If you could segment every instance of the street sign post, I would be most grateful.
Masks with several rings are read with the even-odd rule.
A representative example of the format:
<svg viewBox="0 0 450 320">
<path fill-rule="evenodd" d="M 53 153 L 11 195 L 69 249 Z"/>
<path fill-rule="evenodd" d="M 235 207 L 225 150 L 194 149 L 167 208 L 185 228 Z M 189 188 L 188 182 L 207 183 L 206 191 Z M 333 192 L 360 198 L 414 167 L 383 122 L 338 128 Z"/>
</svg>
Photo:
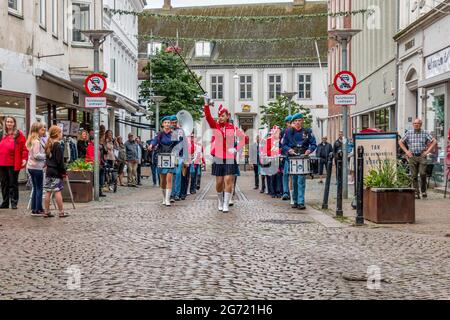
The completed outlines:
<svg viewBox="0 0 450 320">
<path fill-rule="evenodd" d="M 92 97 L 98 97 L 103 95 L 107 88 L 107 82 L 105 77 L 100 74 L 96 73 L 93 73 L 86 78 L 85 83 L 85 88 L 87 93 Z"/>
<path fill-rule="evenodd" d="M 91 109 L 94 108 L 106 108 L 107 106 L 107 101 L 106 97 L 85 97 L 85 108 Z"/>
<path fill-rule="evenodd" d="M 352 92 L 356 86 L 356 78 L 354 74 L 349 71 L 342 71 L 337 74 L 336 75 L 334 79 L 334 86 L 337 91 L 343 94 L 348 94 Z"/>
<path fill-rule="evenodd" d="M 356 105 L 356 94 L 347 94 L 343 95 L 334 95 L 334 104 L 337 105 Z"/>
</svg>

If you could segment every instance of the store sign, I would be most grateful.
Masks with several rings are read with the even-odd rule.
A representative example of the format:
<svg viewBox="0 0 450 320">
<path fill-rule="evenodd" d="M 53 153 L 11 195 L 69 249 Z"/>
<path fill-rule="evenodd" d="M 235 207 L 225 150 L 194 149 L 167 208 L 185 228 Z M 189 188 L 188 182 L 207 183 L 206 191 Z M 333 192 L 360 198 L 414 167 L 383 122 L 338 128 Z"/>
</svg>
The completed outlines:
<svg viewBox="0 0 450 320">
<path fill-rule="evenodd" d="M 243 105 L 242 108 L 242 112 L 250 112 L 251 110 L 251 106 L 249 105 Z"/>
<path fill-rule="evenodd" d="M 425 61 L 425 75 L 426 79 L 448 72 L 450 72 L 450 47 L 442 50 L 432 55 L 427 57 Z"/>
<path fill-rule="evenodd" d="M 334 105 L 356 105 L 356 94 L 348 94 L 346 95 L 334 95 Z"/>
<path fill-rule="evenodd" d="M 106 97 L 85 97 L 85 108 L 106 108 L 107 106 L 107 102 Z"/>
<path fill-rule="evenodd" d="M 364 146 L 364 175 L 367 175 L 372 168 L 372 167 L 377 165 L 380 161 L 391 160 L 396 161 L 397 155 L 397 133 L 361 133 L 357 134 L 354 134 L 354 146 L 355 154 L 359 146 Z"/>
</svg>

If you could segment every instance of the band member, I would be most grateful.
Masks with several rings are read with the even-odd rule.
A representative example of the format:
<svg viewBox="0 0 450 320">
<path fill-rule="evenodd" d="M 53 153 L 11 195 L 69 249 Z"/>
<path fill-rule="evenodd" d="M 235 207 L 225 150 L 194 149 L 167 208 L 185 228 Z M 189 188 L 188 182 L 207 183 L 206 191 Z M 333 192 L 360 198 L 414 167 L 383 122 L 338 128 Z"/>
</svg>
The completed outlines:
<svg viewBox="0 0 450 320">
<path fill-rule="evenodd" d="M 282 200 L 288 200 L 292 197 L 291 192 L 289 186 L 289 163 L 286 158 L 282 158 L 281 165 L 283 169 L 283 195 Z M 286 125 L 285 129 L 281 131 L 280 135 L 281 143 L 286 131 L 288 131 L 291 126 L 292 116 L 288 115 L 284 120 Z"/>
<path fill-rule="evenodd" d="M 309 156 L 317 148 L 316 141 L 311 129 L 304 128 L 303 125 L 304 119 L 302 113 L 297 113 L 292 118 L 293 127 L 284 135 L 282 146 L 283 153 L 289 158 L 302 155 Z M 306 175 L 293 175 L 293 194 L 294 202 L 293 207 L 302 210 L 306 209 L 305 204 Z"/>
<path fill-rule="evenodd" d="M 171 122 L 171 126 L 172 130 L 173 140 L 179 140 L 181 143 L 176 146 L 175 149 L 177 157 L 179 157 L 180 160 L 175 169 L 173 175 L 173 188 L 171 196 L 171 202 L 181 200 L 186 198 L 182 194 L 182 183 L 186 183 L 185 179 L 186 175 L 186 168 L 185 161 L 189 155 L 184 153 L 184 150 L 188 150 L 187 143 L 184 132 L 178 125 L 178 120 L 176 114 L 169 117 Z"/>
<path fill-rule="evenodd" d="M 240 176 L 240 170 L 238 161 L 237 157 L 237 153 L 235 154 L 236 172 L 234 178 L 232 190 L 232 194 L 230 199 L 229 206 L 233 206 L 234 204 L 233 198 L 235 197 L 236 187 L 237 181 L 237 177 Z M 235 142 L 234 147 L 236 148 L 238 144 L 236 137 L 235 138 Z M 234 125 L 234 121 L 232 120 L 230 120 L 230 122 L 233 126 Z M 235 130 L 240 130 L 236 127 L 235 125 Z"/>
<path fill-rule="evenodd" d="M 161 119 L 163 130 L 159 132 L 156 138 L 151 141 L 152 149 L 156 150 L 155 152 L 159 154 L 172 154 L 176 153 L 175 146 L 179 144 L 182 140 L 178 139 L 174 139 L 175 135 L 173 134 L 173 130 L 171 126 L 171 121 L 170 116 L 166 116 Z M 172 180 L 175 168 L 162 168 L 158 167 L 158 172 L 160 176 L 160 184 L 162 191 L 163 196 L 163 200 L 162 204 L 167 206 L 171 205 L 170 201 L 170 197 L 172 189 Z M 174 154 L 177 156 L 179 154 Z"/>
<path fill-rule="evenodd" d="M 205 117 L 211 129 L 214 130 L 211 142 L 211 155 L 213 156 L 212 175 L 216 176 L 216 189 L 218 196 L 218 211 L 229 212 L 229 203 L 231 196 L 233 187 L 234 177 L 236 173 L 236 162 L 235 158 L 236 154 L 245 145 L 245 134 L 229 122 L 230 114 L 226 108 L 220 105 L 218 112 L 218 121 L 216 122 L 211 115 L 209 98 L 205 96 L 205 104 L 204 109 Z M 238 143 L 235 147 L 236 137 L 238 138 Z"/>
</svg>

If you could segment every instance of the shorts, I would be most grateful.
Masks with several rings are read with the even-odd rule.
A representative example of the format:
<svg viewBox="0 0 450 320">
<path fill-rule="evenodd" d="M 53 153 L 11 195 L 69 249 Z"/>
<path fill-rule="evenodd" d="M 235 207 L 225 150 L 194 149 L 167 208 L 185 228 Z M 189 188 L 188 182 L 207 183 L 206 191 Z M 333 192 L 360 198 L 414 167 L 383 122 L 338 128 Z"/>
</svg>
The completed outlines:
<svg viewBox="0 0 450 320">
<path fill-rule="evenodd" d="M 50 177 L 46 177 L 45 179 L 44 186 L 44 191 L 49 192 L 58 192 L 63 190 L 63 179 L 59 178 Z"/>
</svg>

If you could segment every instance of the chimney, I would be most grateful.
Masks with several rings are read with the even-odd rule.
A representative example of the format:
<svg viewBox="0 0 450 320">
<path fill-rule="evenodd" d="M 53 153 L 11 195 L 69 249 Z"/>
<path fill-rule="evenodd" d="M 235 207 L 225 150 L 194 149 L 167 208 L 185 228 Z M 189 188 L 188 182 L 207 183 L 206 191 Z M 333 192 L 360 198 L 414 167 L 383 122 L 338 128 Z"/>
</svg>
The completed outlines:
<svg viewBox="0 0 450 320">
<path fill-rule="evenodd" d="M 171 2 L 171 0 L 164 0 L 163 10 L 164 8 L 164 10 L 168 10 L 172 9 Z"/>
<path fill-rule="evenodd" d="M 305 4 L 305 0 L 293 0 L 293 5 L 296 6 L 304 6 Z"/>
</svg>

